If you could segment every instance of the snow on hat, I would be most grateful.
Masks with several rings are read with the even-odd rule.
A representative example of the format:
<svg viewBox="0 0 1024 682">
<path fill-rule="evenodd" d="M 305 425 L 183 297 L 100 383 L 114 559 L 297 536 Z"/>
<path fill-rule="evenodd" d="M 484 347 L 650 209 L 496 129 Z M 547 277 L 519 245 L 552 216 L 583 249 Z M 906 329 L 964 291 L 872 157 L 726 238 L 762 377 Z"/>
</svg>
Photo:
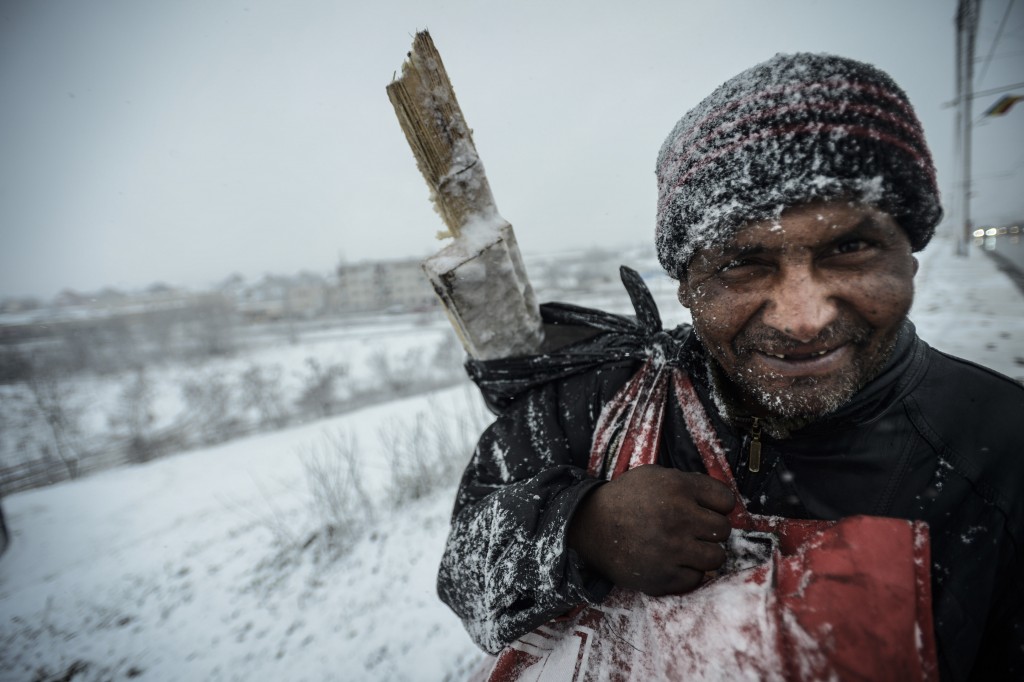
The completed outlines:
<svg viewBox="0 0 1024 682">
<path fill-rule="evenodd" d="M 892 215 L 908 235 L 915 252 L 925 247 L 942 215 L 933 162 L 920 124 L 905 93 L 887 74 L 869 64 L 832 55 L 803 53 L 791 55 L 780 54 L 728 80 L 678 122 L 660 150 L 656 169 L 659 193 L 656 241 L 660 263 L 672 276 L 680 277 L 697 249 L 724 244 L 743 223 L 778 217 L 785 207 L 821 200 L 848 199 L 873 205 Z"/>
</svg>

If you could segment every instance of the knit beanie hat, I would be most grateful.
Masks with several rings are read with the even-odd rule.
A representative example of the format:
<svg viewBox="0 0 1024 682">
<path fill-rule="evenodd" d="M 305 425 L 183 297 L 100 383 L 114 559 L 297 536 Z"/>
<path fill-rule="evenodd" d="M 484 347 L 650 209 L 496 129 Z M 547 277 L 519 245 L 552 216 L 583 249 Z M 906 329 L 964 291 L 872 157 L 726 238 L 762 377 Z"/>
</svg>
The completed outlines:
<svg viewBox="0 0 1024 682">
<path fill-rule="evenodd" d="M 678 122 L 660 150 L 657 165 L 658 192 L 656 242 L 660 263 L 674 278 L 684 277 L 687 264 L 698 249 L 723 245 L 744 223 L 778 217 L 787 206 L 837 199 L 867 203 L 891 214 L 908 235 L 914 252 L 925 247 L 942 215 L 933 162 L 920 124 L 904 91 L 884 72 L 868 64 L 832 55 L 803 53 L 777 56 L 728 80 Z"/>
</svg>

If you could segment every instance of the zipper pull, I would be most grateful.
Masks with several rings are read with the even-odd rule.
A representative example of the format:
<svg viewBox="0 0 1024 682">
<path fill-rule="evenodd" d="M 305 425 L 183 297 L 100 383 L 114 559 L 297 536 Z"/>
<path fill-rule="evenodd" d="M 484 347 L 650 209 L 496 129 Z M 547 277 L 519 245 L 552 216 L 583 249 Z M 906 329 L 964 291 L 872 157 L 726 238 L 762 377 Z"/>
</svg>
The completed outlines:
<svg viewBox="0 0 1024 682">
<path fill-rule="evenodd" d="M 757 417 L 754 417 L 751 429 L 751 441 L 749 447 L 748 468 L 751 473 L 759 473 L 761 464 L 761 426 Z"/>
</svg>

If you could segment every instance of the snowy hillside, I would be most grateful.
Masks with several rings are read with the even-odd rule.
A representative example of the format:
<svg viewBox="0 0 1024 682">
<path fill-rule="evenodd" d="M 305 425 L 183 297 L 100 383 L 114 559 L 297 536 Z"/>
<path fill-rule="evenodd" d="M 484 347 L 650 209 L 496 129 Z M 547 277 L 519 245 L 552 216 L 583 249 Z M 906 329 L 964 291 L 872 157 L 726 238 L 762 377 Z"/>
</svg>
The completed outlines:
<svg viewBox="0 0 1024 682">
<path fill-rule="evenodd" d="M 452 389 L 429 396 L 398 401 L 347 416 L 101 474 L 83 480 L 19 494 L 3 500 L 14 537 L 8 554 L 0 561 L 0 657 L 5 663 L 0 680 L 56 679 L 78 665 L 76 680 L 140 679 L 153 680 L 402 680 L 441 679 L 478 657 L 456 618 L 436 600 L 432 583 L 447 525 L 452 495 L 451 485 L 396 509 L 387 501 L 396 495 L 380 430 L 403 432 L 421 418 L 451 422 L 461 413 L 480 409 L 466 389 Z M 317 499 L 304 464 L 339 433 L 352 442 L 361 465 L 360 482 L 373 507 L 347 510 L 358 527 L 347 529 Z"/>
</svg>

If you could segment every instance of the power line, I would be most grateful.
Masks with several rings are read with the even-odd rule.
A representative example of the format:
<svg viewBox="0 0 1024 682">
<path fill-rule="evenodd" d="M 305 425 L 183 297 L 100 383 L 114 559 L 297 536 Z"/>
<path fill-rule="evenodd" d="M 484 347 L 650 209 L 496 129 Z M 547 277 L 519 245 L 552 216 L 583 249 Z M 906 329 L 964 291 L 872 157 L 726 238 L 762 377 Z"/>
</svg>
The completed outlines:
<svg viewBox="0 0 1024 682">
<path fill-rule="evenodd" d="M 997 45 L 1000 39 L 1015 0 L 1009 0 L 1005 11 L 998 28 L 997 33 L 990 47 L 989 52 L 986 58 L 977 82 L 981 83 L 986 73 Z"/>
<path fill-rule="evenodd" d="M 993 94 L 997 94 L 1019 88 L 1024 88 L 1024 82 L 1022 82 L 982 91 L 972 92 L 969 99 L 973 99 Z M 943 103 L 942 107 L 946 108 L 958 105 L 961 101 L 961 97 L 957 97 L 956 99 Z"/>
<path fill-rule="evenodd" d="M 1015 57 L 1024 56 L 1024 51 L 1018 51 L 1014 52 L 1006 52 L 993 56 L 996 58 L 1006 59 Z M 977 60 L 976 63 L 980 63 L 984 60 Z"/>
</svg>

